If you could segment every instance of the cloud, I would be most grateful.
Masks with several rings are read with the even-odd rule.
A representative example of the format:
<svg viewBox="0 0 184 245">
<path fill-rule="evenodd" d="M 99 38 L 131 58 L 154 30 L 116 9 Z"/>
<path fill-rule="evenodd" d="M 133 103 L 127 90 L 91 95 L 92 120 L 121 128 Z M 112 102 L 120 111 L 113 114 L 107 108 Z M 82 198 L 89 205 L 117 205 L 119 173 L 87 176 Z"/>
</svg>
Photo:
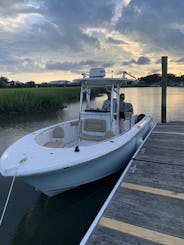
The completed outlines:
<svg viewBox="0 0 184 245">
<path fill-rule="evenodd" d="M 106 27 L 112 17 L 112 10 L 115 4 L 114 1 L 109 0 L 93 1 L 85 0 L 87 1 L 79 0 L 76 1 L 72 0 L 65 0 L 21 1 L 8 0 L 8 1 L 0 3 L 0 12 L 4 14 L 4 18 L 0 18 L 0 28 L 1 42 L 0 53 L 4 53 L 5 49 L 8 57 L 16 57 L 24 56 L 25 58 L 30 56 L 34 59 L 39 56 L 46 60 L 49 59 L 51 54 L 56 58 L 54 59 L 69 57 L 77 53 L 81 54 L 87 50 L 98 50 L 100 47 L 100 41 L 95 37 L 90 35 L 85 31 L 89 27 Z"/>
<path fill-rule="evenodd" d="M 10 66 L 11 68 L 11 73 L 17 73 L 21 71 L 24 72 L 34 72 L 36 70 L 38 72 L 42 72 L 44 71 L 44 67 L 42 63 L 43 62 L 38 62 L 35 60 L 34 59 L 13 57 L 9 58 L 7 57 L 2 61 L 4 62 L 0 62 L 0 68 L 2 72 L 3 72 L 7 71 Z"/>
<path fill-rule="evenodd" d="M 125 8 L 123 8 L 121 17 L 118 22 L 116 26 L 117 30 L 125 35 L 125 34 L 132 39 L 136 40 L 144 45 L 145 51 L 149 52 L 158 51 L 165 51 L 174 55 L 178 55 L 180 52 L 180 50 L 184 48 L 184 33 L 183 14 L 184 2 L 180 0 L 173 1 L 169 1 L 163 0 L 164 1 L 154 0 L 146 0 L 140 1 L 136 0 L 132 0 Z"/>
<path fill-rule="evenodd" d="M 129 65 L 133 64 L 144 65 L 150 64 L 150 59 L 146 57 L 142 56 L 137 59 L 138 60 L 133 59 L 129 61 L 121 63 L 123 64 L 121 65 Z"/>
<path fill-rule="evenodd" d="M 90 68 L 101 67 L 111 67 L 115 64 L 112 62 L 105 62 L 90 60 L 85 60 L 87 61 L 73 62 L 62 62 L 64 63 L 59 62 L 53 63 L 55 62 L 48 62 L 46 65 L 46 69 L 51 70 L 57 70 L 66 71 L 77 72 L 75 71 L 79 69 L 84 70 L 84 69 L 89 70 Z"/>
<path fill-rule="evenodd" d="M 112 65 L 112 69 L 121 70 L 121 65 L 127 65 L 132 69 L 132 73 L 145 71 L 147 68 L 151 71 L 159 66 L 159 58 L 163 55 L 168 55 L 182 67 L 183 59 L 180 57 L 184 49 L 184 19 L 183 14 L 184 2 L 180 0 L 171 1 L 145 0 L 80 0 L 9 0 L 0 2 L 0 72 L 6 73 L 16 72 L 23 73 L 27 71 L 32 72 L 45 73 L 53 70 L 58 71 L 67 71 L 72 72 L 90 67 L 102 66 L 103 67 Z"/>
<path fill-rule="evenodd" d="M 121 44 L 128 44 L 122 40 L 119 39 L 115 39 L 111 37 L 108 37 L 107 41 L 110 43 L 118 45 Z"/>
<path fill-rule="evenodd" d="M 181 58 L 175 61 L 178 63 L 184 63 L 184 57 Z"/>
<path fill-rule="evenodd" d="M 146 65 L 150 63 L 150 59 L 146 57 L 142 56 L 140 57 L 139 57 L 136 63 L 140 65 Z"/>
<path fill-rule="evenodd" d="M 100 28 L 107 27 L 112 16 L 112 10 L 114 6 L 114 2 L 111 0 L 104 0 L 98 1 L 84 0 L 86 1 L 80 0 L 75 1 L 69 0 L 45 0 L 44 3 L 45 3 L 44 14 L 48 18 L 49 22 L 54 24 L 57 37 L 57 39 L 61 45 L 67 46 L 71 49 L 77 52 L 85 48 L 95 48 L 99 46 L 97 39 L 92 36 L 88 35 L 86 31 L 87 28 L 95 28 L 97 25 L 99 29 Z"/>
</svg>

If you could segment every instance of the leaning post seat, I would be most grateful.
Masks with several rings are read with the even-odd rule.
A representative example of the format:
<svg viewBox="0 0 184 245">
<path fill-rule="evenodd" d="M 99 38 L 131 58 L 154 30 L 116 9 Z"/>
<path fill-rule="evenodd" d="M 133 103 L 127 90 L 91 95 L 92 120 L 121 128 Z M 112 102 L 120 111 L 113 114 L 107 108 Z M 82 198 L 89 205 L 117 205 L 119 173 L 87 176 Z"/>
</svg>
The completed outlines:
<svg viewBox="0 0 184 245">
<path fill-rule="evenodd" d="M 81 124 L 81 128 L 80 139 L 82 140 L 86 140 L 101 141 L 109 138 L 114 136 L 114 134 L 111 129 L 109 115 L 108 117 L 108 113 L 104 112 L 100 112 L 94 113 L 96 112 L 87 111 L 89 112 L 84 112 L 82 115 Z"/>
<path fill-rule="evenodd" d="M 103 119 L 84 119 L 83 124 L 84 124 L 83 127 L 84 131 L 88 131 L 90 135 L 90 131 L 92 135 L 93 133 L 94 135 L 94 132 L 100 133 L 98 134 L 100 135 L 106 132 L 106 121 Z"/>
</svg>

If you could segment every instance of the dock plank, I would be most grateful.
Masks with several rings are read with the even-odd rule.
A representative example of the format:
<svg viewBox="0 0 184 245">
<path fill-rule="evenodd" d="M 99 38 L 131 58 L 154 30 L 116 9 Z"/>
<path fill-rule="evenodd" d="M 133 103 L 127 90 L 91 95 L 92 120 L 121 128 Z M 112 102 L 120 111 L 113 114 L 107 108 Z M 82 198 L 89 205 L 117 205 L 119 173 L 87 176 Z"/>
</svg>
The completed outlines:
<svg viewBox="0 0 184 245">
<path fill-rule="evenodd" d="M 124 182 L 128 182 L 156 188 L 173 191 L 177 192 L 184 193 L 184 168 L 183 166 L 179 166 L 168 164 L 163 164 L 150 162 L 134 160 L 130 169 L 128 173 L 124 178 Z"/>
<path fill-rule="evenodd" d="M 107 244 L 116 244 L 127 245 L 138 244 L 145 245 L 164 244 L 177 245 L 184 244 L 184 150 L 184 122 L 172 122 L 165 124 L 158 124 L 149 137 L 136 156 L 132 161 L 131 165 L 123 180 L 113 196 L 111 200 L 100 219 L 93 232 L 86 243 L 87 245 L 96 244 L 102 245 Z"/>
<path fill-rule="evenodd" d="M 151 193 L 146 193 L 142 191 L 132 190 L 125 188 L 119 188 L 115 194 L 111 204 L 104 214 L 104 217 L 106 217 L 121 221 L 137 226 L 163 233 L 184 238 L 184 204 L 184 200 L 178 199 L 173 198 L 160 195 L 156 195 Z"/>
<path fill-rule="evenodd" d="M 111 229 L 106 227 L 101 226 L 97 226 L 95 232 L 93 236 L 91 236 L 90 241 L 86 244 L 95 245 L 132 245 L 137 244 L 142 245 L 156 245 L 161 244 L 156 242 L 147 240 L 139 237 L 136 238 L 136 243 L 135 242 L 135 238 L 132 236 L 126 233 L 120 232 L 116 230 Z"/>
<path fill-rule="evenodd" d="M 182 135 L 176 135 L 169 133 L 167 133 L 163 134 L 163 131 L 159 133 L 155 129 L 156 133 L 153 131 L 146 143 L 142 148 L 136 158 L 138 160 L 148 161 L 155 162 L 171 164 L 180 165 L 184 166 L 184 160 L 183 162 L 184 156 L 184 150 L 183 152 L 184 146 L 184 134 Z"/>
</svg>

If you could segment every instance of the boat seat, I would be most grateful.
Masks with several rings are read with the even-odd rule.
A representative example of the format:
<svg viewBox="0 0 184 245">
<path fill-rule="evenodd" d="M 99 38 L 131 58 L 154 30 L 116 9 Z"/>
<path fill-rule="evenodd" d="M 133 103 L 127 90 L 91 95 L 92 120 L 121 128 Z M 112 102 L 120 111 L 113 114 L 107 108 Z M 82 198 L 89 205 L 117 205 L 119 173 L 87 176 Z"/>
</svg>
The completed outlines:
<svg viewBox="0 0 184 245">
<path fill-rule="evenodd" d="M 61 148 L 65 147 L 66 143 L 65 145 L 65 142 L 63 142 L 64 138 L 64 130 L 63 128 L 58 126 L 59 127 L 56 127 L 53 129 L 52 136 L 51 140 L 45 143 L 44 145 L 45 147 L 56 148 Z"/>
<path fill-rule="evenodd" d="M 64 138 L 64 131 L 62 127 L 55 127 L 52 133 L 52 137 L 55 138 Z"/>
<path fill-rule="evenodd" d="M 69 124 L 72 126 L 78 126 L 79 124 L 79 120 L 75 120 L 77 121 L 73 121 Z"/>
<path fill-rule="evenodd" d="M 50 141 L 51 142 L 46 142 L 48 143 L 44 144 L 45 147 L 54 148 L 64 148 L 65 147 L 65 143 L 63 142 L 57 142 L 59 141 L 54 142 Z"/>
</svg>

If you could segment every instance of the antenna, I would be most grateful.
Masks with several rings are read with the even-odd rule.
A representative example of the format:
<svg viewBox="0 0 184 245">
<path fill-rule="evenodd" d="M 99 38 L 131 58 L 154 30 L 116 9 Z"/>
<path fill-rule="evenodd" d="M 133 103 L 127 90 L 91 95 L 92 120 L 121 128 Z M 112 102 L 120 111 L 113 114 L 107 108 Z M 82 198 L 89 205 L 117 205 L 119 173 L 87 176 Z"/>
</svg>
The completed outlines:
<svg viewBox="0 0 184 245">
<path fill-rule="evenodd" d="M 136 81 L 137 79 L 137 78 L 129 73 L 125 71 L 123 71 L 123 76 L 121 77 L 126 78 L 126 74 L 127 75 L 135 79 Z"/>
<path fill-rule="evenodd" d="M 89 74 L 87 73 L 82 73 L 81 76 L 82 74 L 83 78 L 85 78 L 89 76 Z"/>
</svg>

